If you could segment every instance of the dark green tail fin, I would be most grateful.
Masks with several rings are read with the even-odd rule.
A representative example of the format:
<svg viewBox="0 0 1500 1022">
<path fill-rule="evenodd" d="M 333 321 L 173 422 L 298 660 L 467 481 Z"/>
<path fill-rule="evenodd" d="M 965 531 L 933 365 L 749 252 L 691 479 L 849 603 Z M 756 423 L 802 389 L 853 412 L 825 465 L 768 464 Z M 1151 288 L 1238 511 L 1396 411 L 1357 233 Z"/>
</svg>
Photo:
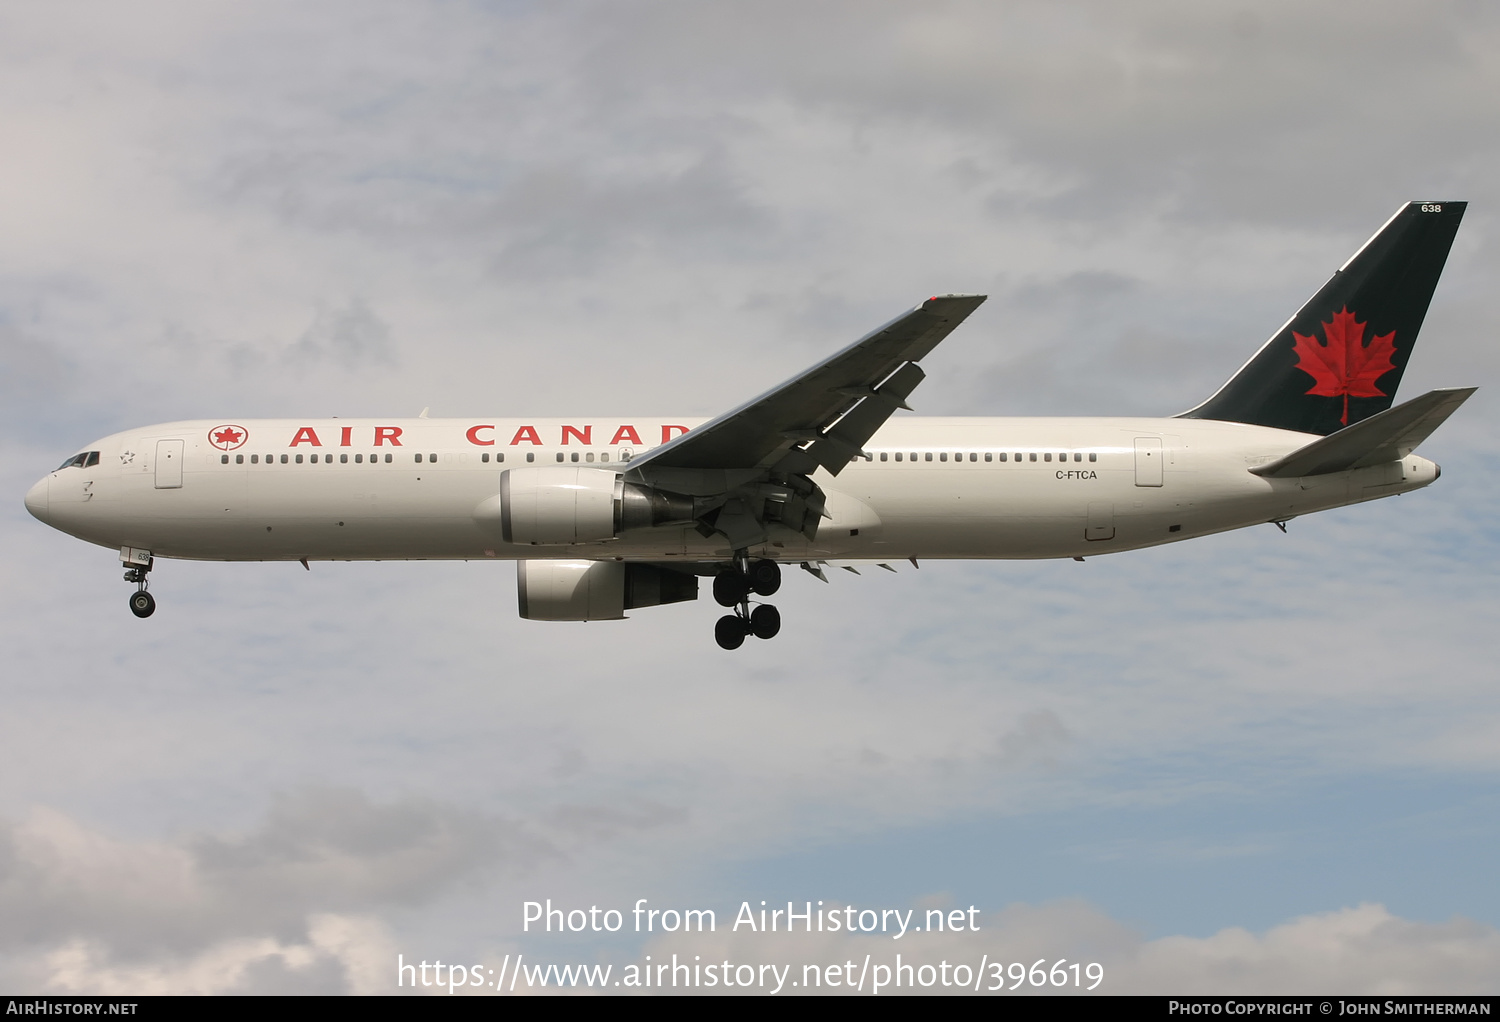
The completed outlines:
<svg viewBox="0 0 1500 1022">
<path fill-rule="evenodd" d="M 1412 202 L 1402 208 L 1217 393 L 1199 406 L 1178 416 L 1250 423 L 1324 436 L 1390 408 L 1467 203 L 1463 202 Z"/>
</svg>

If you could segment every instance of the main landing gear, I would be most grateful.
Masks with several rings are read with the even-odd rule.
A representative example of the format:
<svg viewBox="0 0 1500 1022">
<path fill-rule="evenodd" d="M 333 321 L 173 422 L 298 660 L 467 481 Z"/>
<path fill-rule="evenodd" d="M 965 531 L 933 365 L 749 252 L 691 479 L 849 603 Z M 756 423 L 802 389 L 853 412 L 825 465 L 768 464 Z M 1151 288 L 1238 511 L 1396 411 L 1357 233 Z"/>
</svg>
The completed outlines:
<svg viewBox="0 0 1500 1022">
<path fill-rule="evenodd" d="M 776 561 L 765 559 L 751 562 L 743 551 L 736 556 L 735 565 L 722 571 L 713 579 L 713 596 L 721 606 L 734 609 L 735 613 L 722 616 L 715 625 L 715 640 L 723 649 L 735 649 L 741 646 L 749 635 L 769 640 L 779 632 L 781 624 L 780 613 L 773 605 L 760 604 L 751 609 L 749 595 L 770 596 L 779 590 L 781 583 L 781 570 Z"/>
<path fill-rule="evenodd" d="M 130 596 L 129 605 L 133 614 L 139 618 L 146 618 L 152 615 L 157 606 L 154 597 L 147 591 L 148 575 L 152 566 L 152 559 L 148 556 L 144 564 L 137 562 L 128 567 L 124 575 L 124 580 L 137 585 L 137 591 Z"/>
</svg>

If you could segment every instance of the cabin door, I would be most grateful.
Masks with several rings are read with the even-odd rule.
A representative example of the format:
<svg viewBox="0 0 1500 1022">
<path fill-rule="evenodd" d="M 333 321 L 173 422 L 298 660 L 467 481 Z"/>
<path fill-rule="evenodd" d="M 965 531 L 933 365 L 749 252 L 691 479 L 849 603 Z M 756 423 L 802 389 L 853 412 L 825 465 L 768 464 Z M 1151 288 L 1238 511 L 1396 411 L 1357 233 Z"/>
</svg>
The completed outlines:
<svg viewBox="0 0 1500 1022">
<path fill-rule="evenodd" d="M 1135 485 L 1139 487 L 1159 487 L 1163 485 L 1163 446 L 1161 438 L 1139 437 L 1135 439 Z"/>
<path fill-rule="evenodd" d="M 184 441 L 180 439 L 166 439 L 157 441 L 155 468 L 155 488 L 178 488 L 182 487 L 183 473 Z"/>
</svg>

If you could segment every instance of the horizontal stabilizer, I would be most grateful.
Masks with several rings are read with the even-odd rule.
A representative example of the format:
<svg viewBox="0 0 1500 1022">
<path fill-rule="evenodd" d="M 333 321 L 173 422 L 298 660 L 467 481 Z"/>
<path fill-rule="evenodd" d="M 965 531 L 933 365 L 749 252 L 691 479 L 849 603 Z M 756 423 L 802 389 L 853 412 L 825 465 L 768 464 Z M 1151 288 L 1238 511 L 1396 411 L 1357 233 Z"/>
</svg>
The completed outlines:
<svg viewBox="0 0 1500 1022">
<path fill-rule="evenodd" d="M 1449 388 L 1436 390 L 1379 413 L 1320 439 L 1278 460 L 1249 469 L 1256 475 L 1273 478 L 1312 476 L 1355 469 L 1398 460 L 1410 453 L 1453 413 L 1478 388 Z"/>
</svg>

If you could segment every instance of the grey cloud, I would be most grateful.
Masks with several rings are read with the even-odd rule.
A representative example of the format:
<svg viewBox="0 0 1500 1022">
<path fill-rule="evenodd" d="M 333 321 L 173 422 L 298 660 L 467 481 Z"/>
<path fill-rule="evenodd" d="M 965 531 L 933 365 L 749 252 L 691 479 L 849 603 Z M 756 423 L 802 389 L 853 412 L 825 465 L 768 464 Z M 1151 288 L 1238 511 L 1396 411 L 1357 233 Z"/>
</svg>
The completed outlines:
<svg viewBox="0 0 1500 1022">
<path fill-rule="evenodd" d="M 606 261 L 630 258 L 644 248 L 685 260 L 706 250 L 722 255 L 724 245 L 755 247 L 754 234 L 770 226 L 767 215 L 746 200 L 720 157 L 701 160 L 685 170 L 636 181 L 594 179 L 568 167 L 532 171 L 507 189 L 486 219 L 488 232 L 500 251 L 491 261 L 491 272 L 500 277 L 575 276 L 592 274 Z"/>
<path fill-rule="evenodd" d="M 155 948 L 187 949 L 234 936 L 272 934 L 293 941 L 305 933 L 311 913 L 423 904 L 459 884 L 494 875 L 523 872 L 553 855 L 551 847 L 516 824 L 420 798 L 378 806 L 354 790 L 310 789 L 277 798 L 262 826 L 239 836 L 202 836 L 180 842 L 127 842 L 97 833 L 56 812 L 40 812 L 25 821 L 5 825 L 0 846 L 0 942 L 17 947 L 81 937 L 101 941 L 115 953 L 128 957 Z"/>
<path fill-rule="evenodd" d="M 395 364 L 396 356 L 389 326 L 361 300 L 356 299 L 341 307 L 320 308 L 311 326 L 287 351 L 287 356 L 296 361 L 326 360 L 346 371 L 356 371 L 374 366 L 387 366 Z"/>
<path fill-rule="evenodd" d="M 787 95 L 801 105 L 834 107 L 853 119 L 937 122 L 1079 181 L 1077 188 L 1027 203 L 1061 219 L 1088 221 L 1147 205 L 1152 209 L 1202 221 L 1245 216 L 1290 220 L 1344 216 L 1323 201 L 1330 194 L 1388 207 L 1392 179 L 1440 190 L 1452 186 L 1454 162 L 1494 156 L 1493 43 L 1500 21 L 1480 5 L 1453 3 L 1418 14 L 1400 3 L 1365 5 L 1355 18 L 1341 4 L 1258 5 L 1253 11 L 1177 4 L 948 4 L 937 7 L 885 6 L 873 17 L 870 4 L 762 5 L 659 4 L 645 10 L 605 12 L 592 32 L 591 82 L 604 103 L 644 102 L 674 79 L 694 80 L 716 99 Z"/>
<path fill-rule="evenodd" d="M 551 814 L 551 824 L 558 830 L 586 842 L 598 842 L 610 839 L 622 833 L 656 829 L 686 822 L 690 815 L 682 808 L 645 800 L 632 800 L 616 806 L 590 805 L 570 805 L 560 807 Z"/>
<path fill-rule="evenodd" d="M 0 400 L 10 403 L 26 399 L 55 398 L 72 389 L 76 370 L 75 362 L 60 351 L 57 346 L 34 337 L 13 325 L 0 323 Z"/>
<path fill-rule="evenodd" d="M 331 956 L 319 956 L 300 968 L 290 965 L 284 956 L 268 956 L 248 962 L 239 981 L 223 993 L 251 993 L 263 996 L 290 996 L 335 995 L 350 993 L 347 973 L 343 963 Z"/>
<path fill-rule="evenodd" d="M 522 870 L 549 854 L 547 846 L 515 825 L 434 802 L 412 799 L 386 806 L 374 806 L 359 792 L 346 789 L 318 789 L 276 799 L 262 828 L 241 838 L 204 837 L 190 845 L 205 882 L 251 904 L 273 904 L 284 900 L 289 911 L 357 909 L 372 904 L 420 902 L 458 881 L 498 866 Z"/>
<path fill-rule="evenodd" d="M 1049 710 L 1030 712 L 1022 716 L 1015 728 L 998 739 L 998 761 L 1007 766 L 1037 763 L 1050 766 L 1055 765 L 1059 754 L 1073 741 L 1073 737 L 1056 714 Z"/>
</svg>

